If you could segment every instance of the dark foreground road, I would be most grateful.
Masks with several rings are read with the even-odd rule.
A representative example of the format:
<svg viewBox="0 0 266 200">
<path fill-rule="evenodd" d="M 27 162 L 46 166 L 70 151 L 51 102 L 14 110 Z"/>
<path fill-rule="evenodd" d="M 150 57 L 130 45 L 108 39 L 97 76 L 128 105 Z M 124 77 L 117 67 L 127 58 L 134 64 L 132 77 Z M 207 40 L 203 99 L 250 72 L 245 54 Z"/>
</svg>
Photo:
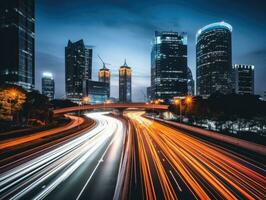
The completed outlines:
<svg viewBox="0 0 266 200">
<path fill-rule="evenodd" d="M 125 126 L 120 120 L 98 113 L 87 115 L 94 119 L 97 123 L 95 128 L 89 131 L 57 148 L 13 168 L 1 174 L 0 179 L 1 185 L 0 189 L 1 199 L 90 199 L 109 199 L 114 195 L 118 176 L 122 150 L 125 136 Z"/>
<path fill-rule="evenodd" d="M 142 113 L 132 112 L 127 115 L 132 123 L 135 130 L 135 138 L 136 147 L 132 146 L 138 157 L 138 163 L 136 173 L 139 171 L 141 179 L 137 182 L 142 186 L 138 187 L 142 197 L 140 198 L 149 199 L 266 199 L 266 194 L 265 163 L 259 163 L 250 157 L 248 158 L 238 152 L 210 142 L 201 138 L 194 137 L 182 131 L 182 132 L 170 127 L 147 118 L 142 117 Z M 135 194 L 130 194 L 127 198 L 131 198 Z M 132 184 L 131 187 L 137 187 Z"/>
<path fill-rule="evenodd" d="M 266 199 L 265 158 L 259 155 L 240 151 L 235 147 L 203 136 L 197 136 L 183 130 L 181 131 L 167 124 L 142 117 L 143 112 L 128 112 L 126 120 L 117 119 L 102 113 L 91 113 L 87 116 L 94 119 L 96 123 L 94 127 L 66 140 L 59 145 L 51 147 L 47 146 L 42 151 L 34 152 L 34 156 L 29 155 L 21 162 L 12 161 L 16 164 L 7 164 L 8 167 L 0 166 L 0 199 L 58 199 L 71 200 L 88 199 L 105 200 L 120 199 L 124 200 L 129 199 L 205 199 Z"/>
</svg>

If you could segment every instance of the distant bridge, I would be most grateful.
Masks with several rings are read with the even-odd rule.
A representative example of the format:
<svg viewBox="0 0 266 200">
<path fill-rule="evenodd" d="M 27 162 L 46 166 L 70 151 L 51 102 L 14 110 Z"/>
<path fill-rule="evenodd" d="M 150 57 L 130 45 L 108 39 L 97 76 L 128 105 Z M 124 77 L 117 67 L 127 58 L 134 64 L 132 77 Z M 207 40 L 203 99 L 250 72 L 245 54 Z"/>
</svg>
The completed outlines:
<svg viewBox="0 0 266 200">
<path fill-rule="evenodd" d="M 154 110 L 159 110 L 164 111 L 168 110 L 168 105 L 151 104 L 143 103 L 106 103 L 104 104 L 87 105 L 83 105 L 70 107 L 65 108 L 57 109 L 53 111 L 55 115 L 63 114 L 66 113 L 73 112 L 81 110 L 85 110 L 104 109 L 114 109 L 123 110 L 131 108 L 135 109 Z"/>
</svg>

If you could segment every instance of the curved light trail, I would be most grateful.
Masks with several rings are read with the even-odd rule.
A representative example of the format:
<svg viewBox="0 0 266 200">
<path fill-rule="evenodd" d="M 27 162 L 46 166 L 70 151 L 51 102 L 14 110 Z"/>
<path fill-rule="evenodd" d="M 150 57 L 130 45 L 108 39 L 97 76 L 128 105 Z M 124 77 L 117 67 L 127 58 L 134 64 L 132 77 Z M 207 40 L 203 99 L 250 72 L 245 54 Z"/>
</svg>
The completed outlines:
<svg viewBox="0 0 266 200">
<path fill-rule="evenodd" d="M 80 117 L 68 115 L 65 116 L 71 119 L 71 122 L 66 125 L 65 126 L 56 128 L 49 130 L 42 131 L 38 133 L 35 133 L 30 135 L 24 136 L 17 138 L 9 140 L 5 140 L 0 142 L 0 150 L 2 150 L 13 147 L 17 145 L 20 145 L 29 142 L 33 142 L 31 141 L 37 140 L 41 138 L 53 135 L 63 131 L 68 130 L 72 128 L 76 127 L 80 125 L 84 122 L 84 119 Z"/>
<path fill-rule="evenodd" d="M 123 125 L 121 121 L 111 117 L 107 116 L 102 113 L 92 113 L 87 115 L 96 121 L 96 127 L 88 132 L 87 132 L 63 145 L 36 158 L 18 166 L 4 173 L 0 174 L 0 180 L 1 184 L 0 189 L 0 199 L 18 199 L 28 197 L 35 199 L 43 199 L 65 180 L 69 178 L 91 155 L 96 153 L 107 144 L 107 149 L 114 141 L 116 137 L 123 135 Z M 92 172 L 91 176 L 93 176 Z M 80 194 L 82 194 L 82 190 Z"/>
<path fill-rule="evenodd" d="M 146 199 L 233 199 L 266 199 L 266 190 L 265 165 L 260 166 L 241 155 L 205 141 L 176 130 L 158 122 L 142 117 L 143 112 L 127 113 L 127 115 L 135 127 L 140 164 L 139 167 L 142 175 L 144 195 Z"/>
</svg>

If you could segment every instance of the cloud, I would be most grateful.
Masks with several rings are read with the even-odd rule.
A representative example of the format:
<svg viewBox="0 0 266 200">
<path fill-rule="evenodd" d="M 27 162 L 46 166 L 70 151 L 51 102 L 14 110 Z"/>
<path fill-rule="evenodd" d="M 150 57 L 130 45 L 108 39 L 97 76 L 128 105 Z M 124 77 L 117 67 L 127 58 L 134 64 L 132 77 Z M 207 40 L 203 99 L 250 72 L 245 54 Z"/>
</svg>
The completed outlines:
<svg viewBox="0 0 266 200">
<path fill-rule="evenodd" d="M 133 70 L 132 83 L 134 87 L 134 98 L 144 98 L 140 91 L 145 89 L 150 83 L 150 55 L 151 47 L 150 43 L 154 35 L 154 30 L 168 30 L 188 32 L 188 64 L 195 76 L 195 34 L 198 29 L 210 23 L 223 20 L 227 21 L 232 24 L 234 28 L 233 35 L 233 58 L 234 62 L 241 63 L 254 64 L 256 68 L 256 87 L 258 91 L 266 90 L 264 79 L 266 75 L 265 69 L 265 47 L 261 44 L 266 44 L 265 34 L 266 22 L 266 1 L 262 0 L 233 0 L 159 0 L 137 0 L 133 1 L 117 0 L 58 0 L 54 1 L 46 0 L 38 0 L 36 3 L 36 64 L 37 86 L 40 87 L 40 73 L 44 70 L 49 70 L 55 74 L 56 78 L 56 93 L 63 93 L 64 89 L 64 48 L 68 39 L 77 40 L 82 38 L 90 45 L 96 45 L 95 55 L 100 54 L 107 62 L 113 64 L 110 68 L 112 73 L 112 85 L 113 83 L 112 95 L 118 96 L 118 69 L 126 57 Z M 96 66 L 93 66 L 93 72 L 96 76 L 99 65 L 96 61 Z"/>
</svg>

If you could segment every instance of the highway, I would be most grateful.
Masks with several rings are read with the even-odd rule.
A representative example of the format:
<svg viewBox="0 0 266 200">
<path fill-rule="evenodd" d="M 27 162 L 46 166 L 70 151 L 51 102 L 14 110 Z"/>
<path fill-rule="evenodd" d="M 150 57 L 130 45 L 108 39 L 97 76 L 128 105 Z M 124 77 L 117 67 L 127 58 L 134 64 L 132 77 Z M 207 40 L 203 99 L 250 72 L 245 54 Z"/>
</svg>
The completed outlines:
<svg viewBox="0 0 266 200">
<path fill-rule="evenodd" d="M 135 130 L 131 132 L 136 135 L 135 146 L 131 145 L 138 161 L 137 169 L 134 173 L 140 172 L 140 178 L 137 182 L 142 199 L 205 199 L 266 199 L 266 178 L 265 163 L 259 163 L 251 158 L 248 158 L 244 155 L 208 141 L 177 130 L 166 125 L 146 118 L 142 116 L 143 112 L 129 112 L 127 115 Z M 127 197 L 133 199 L 134 193 Z"/>
<path fill-rule="evenodd" d="M 104 113 L 91 113 L 86 115 L 96 121 L 96 126 L 92 129 L 66 142 L 61 145 L 35 157 L 23 163 L 17 165 L 7 171 L 1 172 L 0 177 L 0 199 L 89 199 L 109 199 L 113 196 L 115 192 L 119 193 L 116 186 L 119 174 L 121 176 L 120 169 L 121 158 L 126 132 L 125 123 L 118 119 L 109 116 Z"/>
<path fill-rule="evenodd" d="M 19 145 L 36 140 L 41 139 L 39 138 L 47 137 L 52 135 L 57 134 L 60 132 L 71 129 L 71 128 L 76 127 L 80 125 L 84 122 L 84 119 L 80 117 L 68 115 L 65 116 L 69 118 L 70 118 L 71 122 L 66 125 L 65 126 L 43 131 L 29 135 L 23 136 L 16 138 L 8 139 L 0 141 L 0 150 L 2 150 L 13 147 Z"/>
</svg>

